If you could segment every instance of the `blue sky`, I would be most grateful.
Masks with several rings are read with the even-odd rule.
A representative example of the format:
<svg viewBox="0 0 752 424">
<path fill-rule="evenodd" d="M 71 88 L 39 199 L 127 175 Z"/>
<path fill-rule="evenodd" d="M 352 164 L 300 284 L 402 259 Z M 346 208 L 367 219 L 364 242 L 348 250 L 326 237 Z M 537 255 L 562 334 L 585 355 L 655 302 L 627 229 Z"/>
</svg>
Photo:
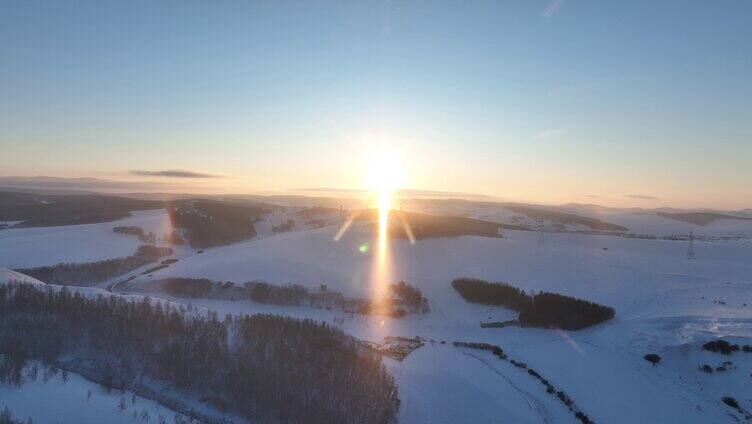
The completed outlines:
<svg viewBox="0 0 752 424">
<path fill-rule="evenodd" d="M 88 176 L 129 179 L 131 170 L 179 169 L 224 176 L 207 182 L 220 191 L 262 191 L 306 187 L 359 187 L 369 144 L 386 144 L 401 152 L 406 184 L 412 188 L 474 192 L 510 199 L 557 203 L 568 201 L 647 206 L 752 207 L 752 1 L 561 1 L 205 2 L 60 2 L 14 1 L 4 5 L 0 23 L 0 175 Z"/>
</svg>

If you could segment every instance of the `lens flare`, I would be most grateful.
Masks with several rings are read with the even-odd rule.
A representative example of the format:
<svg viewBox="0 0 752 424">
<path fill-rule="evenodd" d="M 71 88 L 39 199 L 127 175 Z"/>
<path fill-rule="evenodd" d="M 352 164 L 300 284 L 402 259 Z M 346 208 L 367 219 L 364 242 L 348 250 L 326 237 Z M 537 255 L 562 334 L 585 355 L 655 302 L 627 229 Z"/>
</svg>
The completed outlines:
<svg viewBox="0 0 752 424">
<path fill-rule="evenodd" d="M 403 182 L 403 177 L 401 165 L 401 156 L 398 150 L 388 147 L 371 145 L 366 152 L 365 177 L 364 185 L 373 196 L 371 206 L 376 209 L 377 225 L 377 234 L 372 243 L 361 243 L 357 248 L 361 254 L 367 254 L 373 250 L 371 272 L 371 290 L 374 300 L 379 301 L 386 299 L 388 294 L 388 288 L 393 279 L 392 261 L 390 255 L 389 235 L 390 231 L 390 213 L 394 197 Z M 355 210 L 344 221 L 334 238 L 334 242 L 339 241 L 363 211 Z M 415 239 L 407 219 L 407 215 L 401 212 L 394 214 L 395 222 L 401 224 L 411 244 L 415 244 Z M 370 248 L 375 243 L 374 249 Z"/>
<path fill-rule="evenodd" d="M 391 265 L 389 255 L 389 213 L 391 208 L 392 196 L 398 187 L 401 181 L 400 155 L 395 150 L 383 147 L 372 148 L 369 154 L 367 185 L 376 194 L 376 205 L 378 217 L 378 231 L 377 252 L 373 269 L 373 290 L 376 297 L 380 298 L 386 295 L 391 276 Z"/>
<path fill-rule="evenodd" d="M 379 255 L 382 262 L 385 258 L 388 239 L 388 230 L 391 192 L 384 190 L 377 193 L 378 223 L 379 232 L 378 230 L 379 242 Z"/>
</svg>

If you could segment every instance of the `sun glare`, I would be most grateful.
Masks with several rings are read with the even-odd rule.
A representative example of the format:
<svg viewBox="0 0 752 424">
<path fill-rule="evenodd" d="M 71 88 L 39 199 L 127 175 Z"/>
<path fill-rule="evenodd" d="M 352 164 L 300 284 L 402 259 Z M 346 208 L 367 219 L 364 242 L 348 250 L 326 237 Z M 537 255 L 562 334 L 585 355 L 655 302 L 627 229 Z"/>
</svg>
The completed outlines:
<svg viewBox="0 0 752 424">
<path fill-rule="evenodd" d="M 367 172 L 365 184 L 367 188 L 377 193 L 390 192 L 398 189 L 402 182 L 403 175 L 401 165 L 401 158 L 398 150 L 392 148 L 381 146 L 369 148 L 367 152 Z"/>
<path fill-rule="evenodd" d="M 395 192 L 399 187 L 402 179 L 401 162 L 399 151 L 386 147 L 381 146 L 368 149 L 368 164 L 366 185 L 375 195 L 375 205 L 378 212 L 378 241 L 376 261 L 374 269 L 374 289 L 377 294 L 383 294 L 389 284 L 390 272 L 390 265 L 388 255 L 389 213 L 392 206 L 392 198 Z"/>
<path fill-rule="evenodd" d="M 364 187 L 368 192 L 371 200 L 371 207 L 377 211 L 377 236 L 373 252 L 373 263 L 371 270 L 372 291 L 375 299 L 381 299 L 385 296 L 392 277 L 392 266 L 389 251 L 389 233 L 390 211 L 393 205 L 393 197 L 403 183 L 403 171 L 401 165 L 401 155 L 398 150 L 388 147 L 371 145 L 365 152 L 364 168 L 365 172 Z M 335 242 L 339 240 L 362 212 L 355 209 L 343 223 L 334 238 Z M 363 243 L 358 246 L 358 251 L 362 254 L 367 254 L 371 249 L 368 243 Z M 402 216 L 401 218 L 402 224 L 405 228 L 411 243 L 414 243 L 412 232 Z"/>
</svg>

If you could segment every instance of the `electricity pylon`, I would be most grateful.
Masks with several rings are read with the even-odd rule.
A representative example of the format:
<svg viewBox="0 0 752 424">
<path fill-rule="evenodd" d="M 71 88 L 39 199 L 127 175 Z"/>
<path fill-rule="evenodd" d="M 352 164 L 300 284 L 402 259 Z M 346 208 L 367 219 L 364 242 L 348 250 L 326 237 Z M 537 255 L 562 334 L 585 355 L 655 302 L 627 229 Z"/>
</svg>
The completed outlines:
<svg viewBox="0 0 752 424">
<path fill-rule="evenodd" d="M 694 246 L 694 236 L 692 231 L 691 230 L 689 237 L 689 244 L 687 252 L 687 259 L 691 261 L 692 260 L 696 259 L 695 251 Z"/>
</svg>

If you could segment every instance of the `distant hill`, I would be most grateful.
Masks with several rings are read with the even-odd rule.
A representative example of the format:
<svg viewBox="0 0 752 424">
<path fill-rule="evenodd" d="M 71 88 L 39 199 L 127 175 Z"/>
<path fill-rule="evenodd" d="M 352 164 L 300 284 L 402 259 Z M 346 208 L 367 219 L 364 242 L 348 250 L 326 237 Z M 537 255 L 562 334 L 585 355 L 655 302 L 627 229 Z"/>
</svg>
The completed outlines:
<svg viewBox="0 0 752 424">
<path fill-rule="evenodd" d="M 743 220 L 752 221 L 752 218 L 712 212 L 699 212 L 677 213 L 656 212 L 657 215 L 666 218 L 693 224 L 700 226 L 705 226 L 717 220 Z"/>
<path fill-rule="evenodd" d="M 37 205 L 47 203 L 49 203 L 45 196 L 29 193 L 7 192 L 0 192 L 0 207 L 6 206 L 13 207 L 31 205 Z"/>
<path fill-rule="evenodd" d="M 558 211 L 543 207 L 514 204 L 504 204 L 503 206 L 508 209 L 527 216 L 533 219 L 537 219 L 546 220 L 563 224 L 577 224 L 585 226 L 593 230 L 600 231 L 616 231 L 623 232 L 628 231 L 628 228 L 596 219 L 570 213 Z"/>
<path fill-rule="evenodd" d="M 165 202 L 140 200 L 114 196 L 94 194 L 58 195 L 46 195 L 11 192 L 0 192 L 0 221 L 22 221 L 19 225 L 23 227 L 56 226 L 108 222 L 120 219 L 127 216 L 133 211 L 165 208 Z"/>
</svg>

